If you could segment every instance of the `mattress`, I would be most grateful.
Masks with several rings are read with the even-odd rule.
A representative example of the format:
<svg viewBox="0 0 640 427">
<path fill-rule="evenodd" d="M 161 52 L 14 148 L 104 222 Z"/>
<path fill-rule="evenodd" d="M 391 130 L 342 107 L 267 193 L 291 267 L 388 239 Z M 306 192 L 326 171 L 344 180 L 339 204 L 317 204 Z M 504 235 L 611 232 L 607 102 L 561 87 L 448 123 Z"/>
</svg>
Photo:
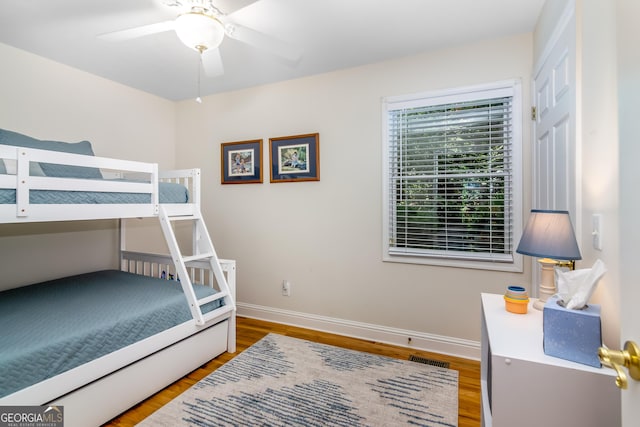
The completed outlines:
<svg viewBox="0 0 640 427">
<path fill-rule="evenodd" d="M 138 193 L 75 191 L 39 190 L 31 190 L 29 194 L 30 203 L 35 204 L 142 204 L 151 203 L 151 194 Z M 160 203 L 187 203 L 189 199 L 188 191 L 186 187 L 180 184 L 167 182 L 159 182 L 159 199 Z M 0 204 L 16 204 L 16 191 L 13 189 L 0 189 Z"/>
<path fill-rule="evenodd" d="M 0 292 L 0 323 L 2 330 L 0 337 L 0 398 L 23 388 L 59 374 L 167 329 L 192 319 L 188 305 L 179 282 L 148 277 L 115 270 L 106 270 L 78 275 Z M 214 289 L 200 285 L 193 285 L 198 298 L 216 293 Z M 219 299 L 202 307 L 204 313 L 223 305 Z"/>
</svg>

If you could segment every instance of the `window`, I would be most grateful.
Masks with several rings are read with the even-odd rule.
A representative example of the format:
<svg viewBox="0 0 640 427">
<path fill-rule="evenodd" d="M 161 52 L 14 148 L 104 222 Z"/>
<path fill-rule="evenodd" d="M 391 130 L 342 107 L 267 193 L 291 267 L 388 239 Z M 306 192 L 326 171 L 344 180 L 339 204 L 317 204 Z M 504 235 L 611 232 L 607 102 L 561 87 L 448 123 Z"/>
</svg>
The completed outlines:
<svg viewBox="0 0 640 427">
<path fill-rule="evenodd" d="M 516 271 L 521 271 L 521 257 L 515 254 L 514 237 L 519 236 L 521 228 L 521 93 L 519 81 L 510 81 L 475 87 L 432 93 L 387 98 L 383 100 L 384 146 L 384 259 L 389 261 L 412 262 Z"/>
</svg>

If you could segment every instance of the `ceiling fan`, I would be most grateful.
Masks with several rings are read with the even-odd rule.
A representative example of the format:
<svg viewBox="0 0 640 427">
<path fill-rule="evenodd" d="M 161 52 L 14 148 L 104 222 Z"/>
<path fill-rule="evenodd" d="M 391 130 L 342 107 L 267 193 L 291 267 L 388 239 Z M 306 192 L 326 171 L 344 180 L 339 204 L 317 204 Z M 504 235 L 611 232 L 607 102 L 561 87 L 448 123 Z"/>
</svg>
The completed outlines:
<svg viewBox="0 0 640 427">
<path fill-rule="evenodd" d="M 224 71 L 221 55 L 218 48 L 226 36 L 270 53 L 292 63 L 298 62 L 302 54 L 301 50 L 297 47 L 234 22 L 230 15 L 224 13 L 213 4 L 214 0 L 163 0 L 164 5 L 178 9 L 176 20 L 165 21 L 103 34 L 99 38 L 112 41 L 124 41 L 167 31 L 174 30 L 182 43 L 200 53 L 201 62 L 206 74 L 211 77 L 222 75 Z M 240 5 L 242 9 L 258 0 L 236 0 L 228 4 Z M 217 0 L 216 4 L 224 3 L 224 0 Z"/>
</svg>

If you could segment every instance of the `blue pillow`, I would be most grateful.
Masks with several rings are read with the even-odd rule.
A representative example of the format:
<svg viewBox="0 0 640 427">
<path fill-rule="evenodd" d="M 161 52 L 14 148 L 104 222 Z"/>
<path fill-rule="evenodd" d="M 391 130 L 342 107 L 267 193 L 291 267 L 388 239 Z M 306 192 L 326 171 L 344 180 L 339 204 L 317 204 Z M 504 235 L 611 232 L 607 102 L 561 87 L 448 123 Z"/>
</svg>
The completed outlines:
<svg viewBox="0 0 640 427">
<path fill-rule="evenodd" d="M 39 140 L 16 132 L 0 129 L 0 144 L 18 146 L 28 148 L 40 149 L 54 151 L 94 156 L 91 145 L 89 141 L 83 141 L 76 143 L 70 143 L 55 141 Z M 99 169 L 91 167 L 71 166 L 47 163 L 40 163 L 40 167 L 46 176 L 91 179 L 102 179 L 102 175 Z"/>
</svg>

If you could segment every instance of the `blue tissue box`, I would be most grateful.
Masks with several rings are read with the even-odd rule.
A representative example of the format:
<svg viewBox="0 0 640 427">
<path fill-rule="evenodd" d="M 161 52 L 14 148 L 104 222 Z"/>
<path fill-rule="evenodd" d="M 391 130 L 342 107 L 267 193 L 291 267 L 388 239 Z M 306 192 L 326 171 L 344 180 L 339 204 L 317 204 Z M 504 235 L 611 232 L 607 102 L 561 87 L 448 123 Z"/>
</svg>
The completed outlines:
<svg viewBox="0 0 640 427">
<path fill-rule="evenodd" d="M 602 344 L 601 329 L 600 306 L 591 304 L 581 310 L 573 310 L 567 309 L 557 304 L 558 298 L 552 297 L 547 300 L 543 312 L 543 339 L 544 353 L 548 355 L 588 365 L 596 367 L 602 367 L 598 355 L 598 349 Z"/>
</svg>

